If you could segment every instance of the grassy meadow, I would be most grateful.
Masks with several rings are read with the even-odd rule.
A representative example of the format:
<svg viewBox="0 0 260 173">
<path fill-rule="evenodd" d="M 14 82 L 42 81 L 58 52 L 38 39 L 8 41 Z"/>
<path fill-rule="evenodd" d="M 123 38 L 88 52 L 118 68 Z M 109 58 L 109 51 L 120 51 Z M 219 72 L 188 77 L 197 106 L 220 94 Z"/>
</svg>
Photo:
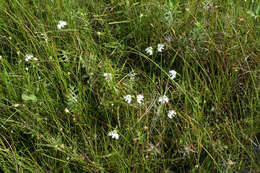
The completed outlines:
<svg viewBox="0 0 260 173">
<path fill-rule="evenodd" d="M 98 0 L 0 0 L 0 172 L 50 172 L 118 172 L 187 173 L 191 172 L 256 173 L 260 170 L 260 106 L 259 101 L 260 77 L 260 2 L 255 0 Z"/>
</svg>

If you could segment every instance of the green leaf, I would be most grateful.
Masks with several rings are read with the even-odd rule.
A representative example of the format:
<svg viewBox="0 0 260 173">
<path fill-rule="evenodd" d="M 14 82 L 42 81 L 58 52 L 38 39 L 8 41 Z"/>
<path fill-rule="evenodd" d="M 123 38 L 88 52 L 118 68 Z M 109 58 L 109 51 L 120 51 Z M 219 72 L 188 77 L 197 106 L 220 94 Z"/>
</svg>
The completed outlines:
<svg viewBox="0 0 260 173">
<path fill-rule="evenodd" d="M 260 3 L 259 3 L 256 10 L 256 15 L 259 16 L 260 14 Z"/>
<path fill-rule="evenodd" d="M 31 101 L 36 102 L 37 101 L 37 97 L 33 94 L 28 95 L 26 94 L 22 94 L 22 99 L 25 101 Z"/>
</svg>

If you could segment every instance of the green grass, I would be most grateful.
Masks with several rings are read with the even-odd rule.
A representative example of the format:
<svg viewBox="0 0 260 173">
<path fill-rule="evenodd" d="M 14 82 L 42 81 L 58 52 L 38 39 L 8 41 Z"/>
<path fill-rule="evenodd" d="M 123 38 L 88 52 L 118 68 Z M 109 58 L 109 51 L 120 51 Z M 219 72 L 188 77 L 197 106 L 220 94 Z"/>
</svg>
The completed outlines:
<svg viewBox="0 0 260 173">
<path fill-rule="evenodd" d="M 259 96 L 260 26 L 260 1 L 245 1 L 221 0 L 212 1 L 192 0 L 188 1 L 172 0 L 98 0 L 79 0 L 75 1 L 59 0 L 48 1 L 34 0 L 0 0 L 0 170 L 4 172 L 201 172 L 258 172 L 260 168 L 260 127 Z M 119 140 L 114 139 L 107 134 L 113 130 L 118 130 Z M 161 104 L 158 100 L 164 94 L 170 99 L 168 103 Z M 139 93 L 145 96 L 142 104 L 137 104 L 136 97 Z M 173 81 L 168 74 L 171 69 L 177 71 L 177 76 Z M 177 114 L 172 120 L 167 116 L 169 110 L 175 110 Z M 66 21 L 67 25 L 61 29 L 56 29 L 60 20 Z M 166 45 L 162 53 L 157 51 L 157 46 L 160 42 Z M 123 98 L 129 93 L 132 97 L 132 103 L 128 104 Z M 149 46 L 153 47 L 153 55 L 149 55 L 144 51 Z M 111 73 L 112 81 L 106 80 L 103 73 Z M 31 54 L 38 59 L 25 60 L 27 54 Z"/>
</svg>

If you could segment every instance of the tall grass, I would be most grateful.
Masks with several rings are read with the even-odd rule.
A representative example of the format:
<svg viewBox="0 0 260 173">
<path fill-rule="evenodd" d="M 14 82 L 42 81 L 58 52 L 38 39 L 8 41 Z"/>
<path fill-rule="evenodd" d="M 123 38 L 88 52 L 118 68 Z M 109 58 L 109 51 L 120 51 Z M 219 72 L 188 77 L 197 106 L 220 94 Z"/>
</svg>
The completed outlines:
<svg viewBox="0 0 260 173">
<path fill-rule="evenodd" d="M 51 1 L 29 0 L 0 0 L 0 155 L 0 170 L 4 172 L 214 172 L 259 172 L 260 152 L 259 138 L 260 130 L 259 101 L 259 52 L 260 45 L 259 28 L 260 6 L 259 1 L 212 1 L 192 0 L 188 1 L 172 0 L 144 0 L 140 1 L 130 0 L 101 0 L 97 1 L 87 0 L 70 1 L 62 0 Z M 136 98 L 139 93 L 145 97 L 141 104 L 137 103 Z M 158 98 L 164 95 L 169 98 L 169 102 L 161 103 Z M 57 28 L 59 21 L 66 21 L 67 25 L 61 29 Z M 167 116 L 170 110 L 175 110 L 177 114 L 172 119 Z M 118 132 L 119 140 L 107 134 L 112 131 Z M 171 79 L 169 70 L 176 70 L 177 78 Z M 131 94 L 132 101 L 129 105 L 123 97 Z M 145 49 L 153 46 L 153 55 L 146 54 Z M 163 52 L 158 52 L 157 47 L 160 43 L 165 45 Z M 27 61 L 28 54 L 34 55 L 32 59 Z M 111 79 L 106 78 L 105 73 L 110 73 Z"/>
</svg>

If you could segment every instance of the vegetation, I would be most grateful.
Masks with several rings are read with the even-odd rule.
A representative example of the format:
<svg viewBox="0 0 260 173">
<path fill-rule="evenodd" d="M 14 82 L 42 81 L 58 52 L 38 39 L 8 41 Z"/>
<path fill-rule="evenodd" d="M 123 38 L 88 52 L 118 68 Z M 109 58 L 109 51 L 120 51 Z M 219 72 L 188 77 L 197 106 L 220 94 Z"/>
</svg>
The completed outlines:
<svg viewBox="0 0 260 173">
<path fill-rule="evenodd" d="M 260 168 L 260 135 L 259 92 L 260 1 L 208 0 L 191 0 L 187 1 L 175 0 L 73 0 L 0 0 L 0 170 L 6 172 L 172 172 L 258 172 Z"/>
</svg>

